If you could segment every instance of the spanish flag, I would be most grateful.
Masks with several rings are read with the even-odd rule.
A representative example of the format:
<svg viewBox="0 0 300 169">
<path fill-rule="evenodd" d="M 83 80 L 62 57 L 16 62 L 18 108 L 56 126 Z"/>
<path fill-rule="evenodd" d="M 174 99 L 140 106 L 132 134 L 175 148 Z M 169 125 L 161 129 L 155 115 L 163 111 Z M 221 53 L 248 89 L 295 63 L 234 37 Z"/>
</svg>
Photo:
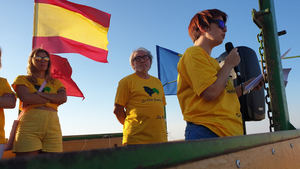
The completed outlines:
<svg viewBox="0 0 300 169">
<path fill-rule="evenodd" d="M 107 35 L 110 22 L 110 14 L 101 11 L 94 8 L 73 3 L 66 0 L 35 0 L 34 25 L 33 48 L 42 48 L 52 53 L 79 53 L 93 60 L 106 63 L 107 61 L 107 56 L 108 52 L 107 47 L 108 44 Z"/>
</svg>

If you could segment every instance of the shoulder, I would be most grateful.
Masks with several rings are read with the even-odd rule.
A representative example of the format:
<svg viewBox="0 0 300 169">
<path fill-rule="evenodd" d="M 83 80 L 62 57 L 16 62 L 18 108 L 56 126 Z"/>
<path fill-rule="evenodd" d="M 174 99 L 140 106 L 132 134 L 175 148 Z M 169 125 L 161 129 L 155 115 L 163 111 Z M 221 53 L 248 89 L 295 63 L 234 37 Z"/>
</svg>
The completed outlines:
<svg viewBox="0 0 300 169">
<path fill-rule="evenodd" d="M 155 82 L 156 83 L 162 84 L 160 80 L 159 78 L 158 80 L 158 78 L 151 75 L 150 76 L 151 80 Z"/>
<path fill-rule="evenodd" d="M 188 48 L 185 52 L 182 58 L 182 63 L 183 61 L 186 65 L 193 66 L 191 65 L 198 66 L 200 65 L 198 64 L 204 64 L 206 65 L 210 63 L 213 58 L 209 56 L 209 54 L 201 47 L 197 46 L 193 46 L 193 47 Z"/>
<path fill-rule="evenodd" d="M 26 81 L 27 83 L 28 79 L 27 81 L 28 76 L 26 75 L 20 75 L 16 77 L 14 81 L 14 82 L 19 81 Z"/>
<path fill-rule="evenodd" d="M 160 78 L 159 80 L 158 78 L 151 75 L 150 76 L 150 77 L 152 80 L 160 82 Z"/>
<path fill-rule="evenodd" d="M 5 78 L 0 77 L 0 81 L 1 83 L 6 82 L 7 82 L 7 79 Z"/>
<path fill-rule="evenodd" d="M 134 80 L 136 78 L 135 75 L 136 74 L 132 74 L 128 75 L 122 78 L 119 82 L 120 83 L 122 83 Z"/>
<path fill-rule="evenodd" d="M 185 52 L 183 56 L 193 56 L 191 57 L 195 56 L 202 55 L 207 55 L 206 51 L 202 48 L 198 46 L 191 46 L 193 47 L 189 47 Z"/>
<path fill-rule="evenodd" d="M 27 75 L 19 75 L 15 78 L 17 79 L 18 78 L 27 78 L 29 76 Z"/>
<path fill-rule="evenodd" d="M 9 84 L 6 78 L 4 78 L 0 77 L 0 86 L 5 86 L 9 85 Z"/>
</svg>

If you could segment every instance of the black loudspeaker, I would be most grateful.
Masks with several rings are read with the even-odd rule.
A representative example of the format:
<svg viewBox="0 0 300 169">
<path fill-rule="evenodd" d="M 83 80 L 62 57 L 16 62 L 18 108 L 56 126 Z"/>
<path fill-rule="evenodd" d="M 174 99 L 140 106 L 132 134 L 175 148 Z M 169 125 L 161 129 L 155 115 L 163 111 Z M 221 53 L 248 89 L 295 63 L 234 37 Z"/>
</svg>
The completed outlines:
<svg viewBox="0 0 300 169">
<path fill-rule="evenodd" d="M 246 95 L 239 97 L 241 111 L 244 121 L 259 121 L 264 119 L 265 117 L 265 97 L 264 88 L 262 87 L 261 89 L 257 91 L 253 91 L 250 93 Z M 244 46 L 240 46 L 239 45 L 238 50 L 241 60 L 238 66 L 241 74 L 241 77 L 239 81 L 237 78 L 234 79 L 234 84 L 239 86 L 242 82 L 246 82 L 248 80 L 261 74 L 261 70 L 259 64 L 255 51 L 250 48 Z M 217 59 L 220 63 L 226 59 L 224 58 L 228 55 L 227 52 L 223 52 Z M 235 75 L 233 76 L 236 77 Z"/>
</svg>

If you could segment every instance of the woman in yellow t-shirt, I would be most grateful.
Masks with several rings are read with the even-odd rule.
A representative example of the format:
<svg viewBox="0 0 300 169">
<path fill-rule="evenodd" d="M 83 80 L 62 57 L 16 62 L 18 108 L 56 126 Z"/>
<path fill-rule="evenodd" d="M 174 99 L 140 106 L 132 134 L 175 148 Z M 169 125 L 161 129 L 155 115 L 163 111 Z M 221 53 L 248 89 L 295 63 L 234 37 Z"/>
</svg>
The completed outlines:
<svg viewBox="0 0 300 169">
<path fill-rule="evenodd" d="M 14 108 L 15 106 L 16 99 L 14 94 L 11 89 L 6 79 L 1 77 L 0 78 L 0 158 L 1 160 L 4 151 L 5 143 L 5 136 L 4 127 L 5 123 L 4 112 L 3 108 Z M 0 50 L 0 69 L 1 67 L 1 48 Z"/>
<path fill-rule="evenodd" d="M 50 55 L 45 49 L 34 49 L 29 57 L 27 71 L 29 75 L 21 75 L 17 77 L 12 85 L 13 89 L 15 90 L 20 101 L 20 105 L 21 115 L 19 124 L 16 133 L 13 149 L 17 156 L 30 155 L 34 155 L 45 152 L 62 152 L 62 135 L 59 121 L 57 113 L 57 107 L 66 102 L 67 98 L 65 89 L 61 82 L 57 79 L 53 79 L 50 74 Z"/>
</svg>

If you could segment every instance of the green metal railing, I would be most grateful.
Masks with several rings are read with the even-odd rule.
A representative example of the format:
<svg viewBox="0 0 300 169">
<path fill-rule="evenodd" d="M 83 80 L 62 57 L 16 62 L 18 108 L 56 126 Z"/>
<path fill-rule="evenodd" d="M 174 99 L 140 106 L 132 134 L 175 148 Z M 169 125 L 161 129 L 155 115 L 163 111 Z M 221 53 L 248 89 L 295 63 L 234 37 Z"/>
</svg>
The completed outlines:
<svg viewBox="0 0 300 169">
<path fill-rule="evenodd" d="M 194 161 L 225 154 L 269 144 L 296 138 L 300 138 L 300 130 L 291 130 L 289 131 L 282 131 L 270 133 L 242 136 L 206 139 L 195 141 L 189 141 L 171 142 L 160 144 L 139 145 L 89 151 L 66 153 L 56 154 L 48 154 L 24 158 L 17 158 L 0 161 L 0 169 L 17 169 L 21 168 L 26 169 L 102 169 L 118 169 L 151 168 L 163 168 Z"/>
</svg>

